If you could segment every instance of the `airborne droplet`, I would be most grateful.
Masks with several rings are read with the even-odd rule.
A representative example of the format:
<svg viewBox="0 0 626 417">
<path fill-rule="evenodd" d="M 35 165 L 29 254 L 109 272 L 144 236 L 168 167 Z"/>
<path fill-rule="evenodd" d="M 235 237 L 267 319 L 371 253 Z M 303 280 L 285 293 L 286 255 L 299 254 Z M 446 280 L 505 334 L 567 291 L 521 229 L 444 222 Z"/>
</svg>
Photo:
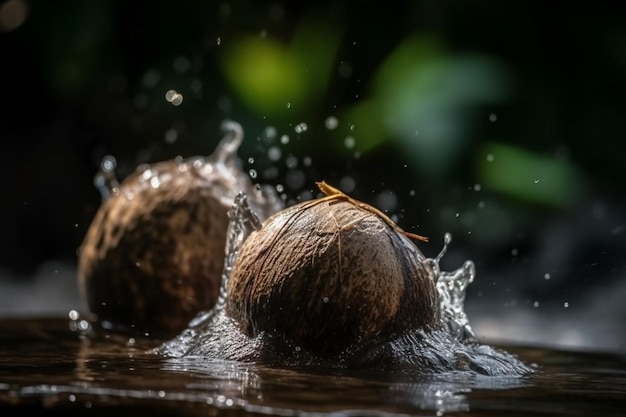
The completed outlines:
<svg viewBox="0 0 626 417">
<path fill-rule="evenodd" d="M 306 123 L 302 122 L 295 126 L 294 131 L 299 134 L 304 132 L 308 130 L 308 127 Z"/>
<path fill-rule="evenodd" d="M 326 118 L 325 123 L 325 127 L 329 130 L 333 130 L 337 128 L 338 126 L 338 120 L 337 118 L 333 116 L 330 116 Z"/>
</svg>

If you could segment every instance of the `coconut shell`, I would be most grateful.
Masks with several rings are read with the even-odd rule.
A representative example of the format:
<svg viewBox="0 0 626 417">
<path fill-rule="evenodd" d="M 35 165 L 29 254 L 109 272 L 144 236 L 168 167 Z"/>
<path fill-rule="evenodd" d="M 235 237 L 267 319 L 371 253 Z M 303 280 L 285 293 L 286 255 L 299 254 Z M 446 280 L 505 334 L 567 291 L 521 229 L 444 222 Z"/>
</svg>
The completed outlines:
<svg viewBox="0 0 626 417">
<path fill-rule="evenodd" d="M 261 229 L 252 233 L 243 244 L 233 267 L 229 281 L 226 313 L 237 322 L 241 330 L 251 338 L 262 334 L 323 357 L 337 354 L 356 344 L 378 337 L 388 337 L 410 329 L 428 329 L 434 326 L 439 316 L 435 284 L 425 267 L 423 254 L 388 218 L 383 218 L 365 204 L 339 197 L 328 197 L 298 204 L 279 212 L 265 221 Z"/>
<path fill-rule="evenodd" d="M 170 336 L 183 329 L 195 314 L 214 305 L 217 299 L 223 262 L 227 223 L 227 208 L 217 198 L 205 178 L 179 169 L 180 165 L 172 161 L 150 166 L 150 179 L 142 170 L 127 178 L 119 188 L 119 192 L 104 202 L 92 222 L 81 247 L 79 263 L 79 280 L 91 312 L 95 314 L 97 322 L 114 329 L 152 335 Z M 168 173 L 173 174 L 165 182 L 150 182 L 151 178 L 162 178 Z"/>
<path fill-rule="evenodd" d="M 228 221 L 227 212 L 232 205 L 237 191 L 244 190 L 248 192 L 251 205 L 263 219 L 277 210 L 276 202 L 257 191 L 248 178 L 232 160 L 216 161 L 212 159 L 193 158 L 186 161 L 178 160 L 165 161 L 140 169 L 125 180 L 111 197 L 104 201 L 97 212 L 86 234 L 79 253 L 79 285 L 96 325 L 125 333 L 162 338 L 172 337 L 187 327 L 190 320 L 200 312 L 211 309 L 217 301 L 224 261 Z"/>
</svg>

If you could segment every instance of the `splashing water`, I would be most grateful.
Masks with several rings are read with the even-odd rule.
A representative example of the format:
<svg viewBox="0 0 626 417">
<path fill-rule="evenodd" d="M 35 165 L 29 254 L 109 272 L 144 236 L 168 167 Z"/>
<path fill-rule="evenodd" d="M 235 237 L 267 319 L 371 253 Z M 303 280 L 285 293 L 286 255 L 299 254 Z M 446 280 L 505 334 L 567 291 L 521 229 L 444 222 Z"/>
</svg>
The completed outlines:
<svg viewBox="0 0 626 417">
<path fill-rule="evenodd" d="M 115 173 L 116 161 L 113 156 L 107 155 L 102 159 L 99 170 L 94 179 L 94 183 L 100 192 L 103 201 L 119 195 L 122 189 L 126 190 L 122 196 L 130 200 L 138 193 L 150 188 L 155 189 L 167 184 L 176 185 L 192 178 L 200 178 L 211 191 L 213 195 L 226 207 L 231 207 L 238 191 L 243 191 L 248 195 L 252 208 L 263 218 L 283 208 L 283 203 L 271 186 L 255 186 L 250 181 L 250 176 L 243 172 L 237 157 L 237 152 L 243 141 L 244 133 L 240 124 L 233 121 L 225 121 L 221 124 L 224 135 L 212 154 L 208 156 L 196 156 L 185 159 L 178 157 L 173 160 L 149 164 L 143 164 L 138 167 L 135 173 L 127 178 L 123 183 L 132 187 L 121 187 Z"/>
<path fill-rule="evenodd" d="M 440 270 L 439 263 L 447 251 L 447 249 L 453 238 L 449 232 L 444 235 L 444 245 L 441 251 L 435 259 L 426 258 L 426 262 L 436 283 L 440 303 L 441 319 L 442 326 L 447 329 L 448 333 L 458 340 L 465 341 L 474 340 L 475 336 L 464 310 L 465 293 L 468 285 L 473 282 L 475 275 L 475 264 L 470 260 L 466 261 L 462 267 L 456 270 L 448 272 Z"/>
<path fill-rule="evenodd" d="M 100 164 L 100 169 L 94 178 L 94 184 L 100 193 L 103 201 L 107 200 L 110 197 L 118 194 L 119 190 L 119 183 L 115 174 L 115 170 L 117 163 L 116 158 L 110 155 L 106 155 L 102 160 Z"/>
<path fill-rule="evenodd" d="M 235 198 L 232 209 L 228 211 L 229 225 L 227 230 L 226 251 L 226 255 L 221 280 L 220 290 L 218 300 L 215 306 L 212 310 L 198 314 L 189 324 L 190 327 L 196 327 L 214 318 L 223 311 L 226 303 L 228 283 L 233 266 L 241 246 L 249 234 L 253 231 L 261 228 L 261 223 L 257 216 L 253 213 L 248 204 L 246 195 L 240 191 Z"/>
<path fill-rule="evenodd" d="M 441 315 L 440 328 L 430 332 L 419 330 L 409 331 L 392 340 L 376 340 L 352 347 L 350 351 L 343 353 L 330 364 L 309 356 L 296 345 L 288 357 L 275 351 L 263 334 L 251 339 L 239 331 L 236 323 L 224 313 L 231 271 L 241 246 L 248 235 L 261 227 L 261 223 L 249 206 L 245 194 L 239 192 L 229 213 L 230 222 L 227 237 L 225 262 L 218 304 L 211 311 L 200 313 L 178 337 L 164 344 L 155 350 L 159 354 L 172 358 L 200 356 L 206 358 L 246 361 L 267 361 L 282 365 L 325 365 L 335 367 L 370 367 L 379 368 L 389 366 L 399 371 L 432 373 L 466 371 L 476 374 L 513 376 L 531 373 L 532 369 L 509 353 L 477 343 L 464 310 L 465 290 L 475 277 L 475 268 L 472 261 L 466 261 L 461 268 L 450 272 L 440 271 L 439 264 L 451 241 L 451 234 L 445 233 L 443 249 L 435 259 L 426 258 L 425 262 L 431 277 L 435 281 L 439 297 Z"/>
</svg>

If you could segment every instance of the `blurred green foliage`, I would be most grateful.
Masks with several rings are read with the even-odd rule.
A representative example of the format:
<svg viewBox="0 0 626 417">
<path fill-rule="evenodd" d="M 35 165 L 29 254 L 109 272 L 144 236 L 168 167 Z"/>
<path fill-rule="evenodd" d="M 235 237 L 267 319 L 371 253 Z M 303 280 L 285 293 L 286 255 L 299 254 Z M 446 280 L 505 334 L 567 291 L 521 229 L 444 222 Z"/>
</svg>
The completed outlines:
<svg viewBox="0 0 626 417">
<path fill-rule="evenodd" d="M 74 248 L 100 200 L 91 180 L 103 155 L 114 154 L 122 177 L 139 163 L 209 153 L 219 140 L 221 120 L 229 118 L 242 122 L 247 134 L 240 153 L 244 170 L 255 169 L 258 181 L 281 186 L 287 200 L 314 196 L 314 180 L 326 179 L 335 185 L 348 184 L 356 197 L 374 201 L 386 192 L 389 210 L 408 231 L 419 224 L 448 231 L 458 227 L 469 233 L 481 221 L 512 236 L 535 222 L 537 212 L 548 214 L 582 204 L 588 196 L 601 191 L 623 199 L 622 169 L 626 59 L 626 30 L 620 15 L 595 6 L 559 8 L 525 2 L 400 2 L 382 10 L 353 1 L 311 5 L 294 2 L 158 2 L 13 0 L 27 5 L 24 23 L 0 34 L 7 108 L 0 114 L 1 164 L 16 202 L 1 207 L 0 218 L 19 220 L 4 222 L 9 236 L 22 236 L 22 230 L 51 230 L 41 252 L 55 252 L 57 247 Z M 24 165 L 41 167 L 37 172 L 55 172 L 56 177 L 43 178 L 33 170 L 15 179 L 13 173 Z M 81 225 L 69 233 L 72 241 L 57 245 L 62 225 Z M 0 248 L 9 258 L 25 251 L 23 243 Z M 185 99 L 176 107 L 163 97 L 173 88 Z M 54 199 L 62 205 L 55 211 L 48 206 Z M 477 209 L 480 201 L 499 202 Z M 64 189 L 64 199 L 52 194 Z"/>
<path fill-rule="evenodd" d="M 556 208 L 564 208 L 578 203 L 583 195 L 585 184 L 582 177 L 576 168 L 570 162 L 563 158 L 559 159 L 535 154 L 527 150 L 502 143 L 487 143 L 480 149 L 477 167 L 481 184 L 488 190 L 495 191 L 524 203 L 536 204 Z"/>
<path fill-rule="evenodd" d="M 374 78 L 370 100 L 349 110 L 349 116 L 358 128 L 360 149 L 367 150 L 387 140 L 395 140 L 422 173 L 433 176 L 445 175 L 456 162 L 461 152 L 468 146 L 470 118 L 476 115 L 469 110 L 481 105 L 502 103 L 508 96 L 511 88 L 504 68 L 494 59 L 487 56 L 455 54 L 450 52 L 434 37 L 414 35 L 400 43 L 381 64 Z"/>
<path fill-rule="evenodd" d="M 225 52 L 222 64 L 224 74 L 231 84 L 241 100 L 258 114 L 281 118 L 289 114 L 288 110 L 293 107 L 304 113 L 319 105 L 320 100 L 327 88 L 341 38 L 339 31 L 322 20 L 309 17 L 299 24 L 290 46 L 272 38 L 253 36 L 240 36 L 231 45 L 224 45 Z"/>
</svg>

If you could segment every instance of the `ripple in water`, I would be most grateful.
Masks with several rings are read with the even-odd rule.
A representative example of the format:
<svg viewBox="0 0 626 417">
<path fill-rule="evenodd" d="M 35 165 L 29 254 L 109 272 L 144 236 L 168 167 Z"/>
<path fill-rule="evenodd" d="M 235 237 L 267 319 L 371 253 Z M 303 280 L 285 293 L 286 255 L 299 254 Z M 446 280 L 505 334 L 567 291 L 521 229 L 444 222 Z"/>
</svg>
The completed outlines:
<svg viewBox="0 0 626 417">
<path fill-rule="evenodd" d="M 440 270 L 439 263 L 451 241 L 450 233 L 445 235 L 443 249 L 435 259 L 425 259 L 432 279 L 436 281 L 441 310 L 441 327 L 429 332 L 418 330 L 409 331 L 391 340 L 373 340 L 352 347 L 330 361 L 314 357 L 296 346 L 290 347 L 286 355 L 284 349 L 277 349 L 264 333 L 252 339 L 240 332 L 236 324 L 224 312 L 227 299 L 227 290 L 230 273 L 240 248 L 247 236 L 261 227 L 261 223 L 249 206 L 245 195 L 239 192 L 229 213 L 230 222 L 227 237 L 226 256 L 219 299 L 215 309 L 199 314 L 179 336 L 156 349 L 156 353 L 172 358 L 198 357 L 291 366 L 319 366 L 333 368 L 392 370 L 396 372 L 427 373 L 465 372 L 477 375 L 512 376 L 529 374 L 534 370 L 509 353 L 477 342 L 464 309 L 465 292 L 468 285 L 475 279 L 475 268 L 472 261 L 467 260 L 461 268 L 449 272 Z"/>
</svg>

